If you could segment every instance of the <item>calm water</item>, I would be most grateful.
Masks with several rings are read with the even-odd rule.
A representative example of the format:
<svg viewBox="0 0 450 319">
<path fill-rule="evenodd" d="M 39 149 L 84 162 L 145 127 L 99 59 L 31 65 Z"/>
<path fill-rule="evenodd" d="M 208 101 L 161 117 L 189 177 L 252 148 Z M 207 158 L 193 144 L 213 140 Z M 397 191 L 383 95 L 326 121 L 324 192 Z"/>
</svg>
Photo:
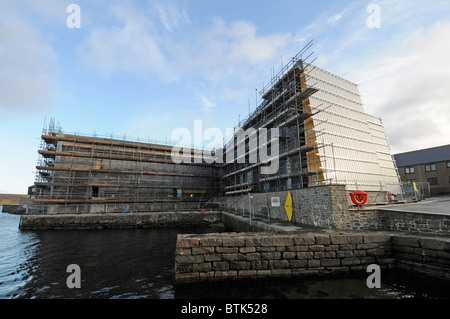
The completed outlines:
<svg viewBox="0 0 450 319">
<path fill-rule="evenodd" d="M 174 285 L 174 266 L 176 235 L 181 232 L 186 233 L 206 232 L 206 229 L 147 229 L 125 230 L 72 231 L 22 231 L 17 228 L 21 217 L 0 212 L 0 298 L 122 298 L 178 299 L 183 298 L 288 298 L 292 299 L 305 298 L 447 298 L 450 294 L 450 286 L 441 282 L 408 273 L 396 271 L 382 272 L 382 289 L 368 289 L 365 284 L 366 276 L 361 275 L 343 278 L 323 278 L 232 281 L 219 283 L 207 283 L 183 285 Z M 66 280 L 69 275 L 66 271 L 68 264 L 78 264 L 81 269 L 81 289 L 69 289 L 66 284 Z"/>
</svg>

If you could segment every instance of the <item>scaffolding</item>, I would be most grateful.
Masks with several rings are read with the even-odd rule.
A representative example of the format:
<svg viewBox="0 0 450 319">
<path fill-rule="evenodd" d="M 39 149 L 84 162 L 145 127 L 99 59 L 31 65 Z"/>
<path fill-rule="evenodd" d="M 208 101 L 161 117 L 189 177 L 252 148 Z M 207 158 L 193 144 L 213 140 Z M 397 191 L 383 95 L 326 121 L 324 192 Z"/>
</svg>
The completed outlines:
<svg viewBox="0 0 450 319">
<path fill-rule="evenodd" d="M 173 162 L 172 146 L 125 139 L 119 139 L 112 136 L 84 135 L 65 133 L 51 120 L 49 126 L 43 129 L 38 159 L 35 185 L 39 189 L 33 199 L 34 205 L 34 213 L 95 213 L 138 211 L 182 210 L 197 209 L 212 197 L 220 193 L 221 164 L 207 164 L 202 152 L 192 148 L 176 156 L 184 161 L 179 164 Z M 197 156 L 202 156 L 202 163 L 194 160 Z"/>
<path fill-rule="evenodd" d="M 348 190 L 361 186 L 366 191 L 379 192 L 381 184 L 385 185 L 384 191 L 401 194 L 398 172 L 392 157 L 381 119 L 365 113 L 357 85 L 320 68 L 314 65 L 311 41 L 280 70 L 260 92 L 261 102 L 257 108 L 234 129 L 234 133 L 223 147 L 227 150 L 233 148 L 233 161 L 225 160 L 224 175 L 224 189 L 227 196 L 241 196 L 253 192 L 262 192 L 283 191 L 334 184 L 346 185 Z M 259 151 L 262 147 L 266 147 L 279 164 L 277 172 L 272 174 L 263 174 L 262 169 L 266 164 L 259 156 Z M 257 135 L 261 129 L 268 129 L 268 142 L 264 144 L 252 142 L 252 134 Z M 270 128 L 276 128 L 279 134 L 275 138 L 270 135 Z M 257 163 L 251 161 L 252 152 L 258 153 Z M 241 143 L 245 148 L 245 154 L 238 154 Z M 278 156 L 273 155 L 273 148 L 278 148 Z M 242 139 L 242 132 L 248 132 Z"/>
<path fill-rule="evenodd" d="M 278 74 L 274 75 L 269 83 L 260 92 L 262 101 L 258 108 L 234 128 L 235 133 L 223 148 L 230 149 L 229 143 L 234 144 L 234 162 L 225 161 L 224 176 L 224 187 L 226 195 L 240 195 L 252 192 L 261 192 L 285 190 L 321 185 L 324 181 L 323 170 L 317 150 L 322 146 L 317 140 L 320 131 L 314 129 L 314 115 L 321 110 L 310 107 L 309 98 L 319 90 L 312 85 L 307 86 L 306 79 L 307 73 L 313 68 L 312 64 L 305 62 L 312 56 L 308 52 L 312 45 L 312 40 L 309 44 L 287 63 Z M 265 165 L 259 155 L 259 149 L 264 146 L 273 156 L 272 147 L 277 147 L 271 134 L 270 128 L 278 129 L 278 151 L 279 168 L 276 173 L 265 175 L 261 173 L 261 168 Z M 239 132 L 251 130 L 255 135 L 263 128 L 267 129 L 267 143 L 263 145 L 259 144 L 256 149 L 251 147 L 251 139 L 255 137 L 250 134 L 244 139 L 238 139 Z M 239 160 L 238 150 L 240 143 L 245 144 L 245 159 L 245 163 Z M 258 161 L 254 163 L 249 160 L 252 152 L 257 152 Z"/>
</svg>

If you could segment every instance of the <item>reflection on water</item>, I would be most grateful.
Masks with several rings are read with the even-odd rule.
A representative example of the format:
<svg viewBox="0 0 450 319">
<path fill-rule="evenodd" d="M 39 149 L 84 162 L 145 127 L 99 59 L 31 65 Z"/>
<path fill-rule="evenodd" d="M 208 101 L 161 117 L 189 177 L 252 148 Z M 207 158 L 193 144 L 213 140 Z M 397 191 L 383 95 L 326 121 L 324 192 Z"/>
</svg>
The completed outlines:
<svg viewBox="0 0 450 319">
<path fill-rule="evenodd" d="M 71 231 L 22 231 L 18 229 L 20 216 L 0 213 L 0 298 L 147 298 L 156 299 L 189 298 L 339 298 L 444 298 L 449 296 L 449 285 L 423 277 L 399 272 L 382 272 L 382 289 L 368 289 L 365 283 L 366 275 L 342 278 L 320 278 L 228 281 L 217 283 L 202 283 L 183 285 L 174 285 L 174 270 L 175 246 L 177 233 L 194 233 L 207 232 L 209 229 L 154 229 Z M 71 274 L 65 271 L 70 264 L 78 264 L 81 269 L 81 289 L 69 289 L 66 284 L 67 277 Z"/>
</svg>

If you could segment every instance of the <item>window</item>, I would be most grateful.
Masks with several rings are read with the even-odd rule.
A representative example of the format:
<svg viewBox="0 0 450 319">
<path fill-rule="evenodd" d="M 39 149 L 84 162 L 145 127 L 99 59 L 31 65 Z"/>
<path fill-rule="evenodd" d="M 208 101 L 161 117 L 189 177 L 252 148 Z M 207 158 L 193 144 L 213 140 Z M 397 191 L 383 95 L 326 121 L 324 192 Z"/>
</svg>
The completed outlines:
<svg viewBox="0 0 450 319">
<path fill-rule="evenodd" d="M 427 178 L 428 183 L 430 183 L 430 185 L 438 185 L 438 182 L 437 177 L 432 177 L 434 178 Z"/>
<path fill-rule="evenodd" d="M 94 186 L 93 188 L 92 186 L 92 197 L 94 198 L 99 196 L 99 187 Z"/>
<path fill-rule="evenodd" d="M 414 167 L 407 167 L 409 168 L 405 168 L 405 174 L 413 174 L 415 172 Z"/>
<path fill-rule="evenodd" d="M 426 172 L 435 171 L 436 169 L 435 164 L 428 164 L 430 165 L 426 165 L 425 168 Z"/>
<path fill-rule="evenodd" d="M 447 168 L 450 168 L 450 162 L 445 163 L 447 164 Z"/>
</svg>

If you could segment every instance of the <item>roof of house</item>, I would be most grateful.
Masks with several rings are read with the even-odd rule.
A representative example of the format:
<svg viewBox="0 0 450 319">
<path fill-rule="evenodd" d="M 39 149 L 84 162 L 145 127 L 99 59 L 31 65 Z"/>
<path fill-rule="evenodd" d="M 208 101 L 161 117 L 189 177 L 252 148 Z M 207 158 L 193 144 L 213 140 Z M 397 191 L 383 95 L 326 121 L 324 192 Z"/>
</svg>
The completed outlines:
<svg viewBox="0 0 450 319">
<path fill-rule="evenodd" d="M 431 148 L 396 154 L 394 156 L 397 166 L 400 167 L 411 166 L 421 164 L 440 162 L 446 161 L 450 161 L 450 145 L 445 145 L 443 146 L 435 147 Z"/>
</svg>

